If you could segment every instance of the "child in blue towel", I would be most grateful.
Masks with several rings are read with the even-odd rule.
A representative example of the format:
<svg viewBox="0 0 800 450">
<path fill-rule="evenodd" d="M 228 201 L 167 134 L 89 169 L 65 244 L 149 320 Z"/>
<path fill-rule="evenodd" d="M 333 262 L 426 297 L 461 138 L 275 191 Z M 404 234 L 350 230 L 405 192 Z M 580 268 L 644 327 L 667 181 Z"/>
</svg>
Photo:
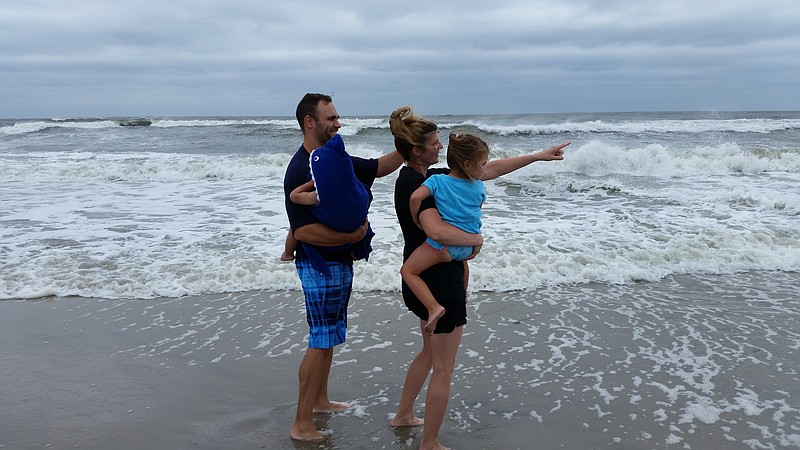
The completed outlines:
<svg viewBox="0 0 800 450">
<path fill-rule="evenodd" d="M 312 213 L 323 224 L 337 231 L 350 232 L 361 226 L 365 222 L 372 197 L 370 190 L 358 180 L 353 170 L 352 162 L 340 135 L 336 133 L 323 147 L 313 150 L 309 158 L 311 180 L 293 190 L 290 194 L 290 200 L 295 203 L 312 206 Z M 374 233 L 370 230 L 364 240 L 353 248 L 354 259 L 366 259 L 371 249 L 370 241 Z M 290 231 L 287 236 L 284 250 L 280 260 L 289 261 L 294 259 L 294 251 L 299 244 Z M 306 252 L 311 260 L 315 260 L 316 252 L 310 247 L 306 247 Z"/>
</svg>

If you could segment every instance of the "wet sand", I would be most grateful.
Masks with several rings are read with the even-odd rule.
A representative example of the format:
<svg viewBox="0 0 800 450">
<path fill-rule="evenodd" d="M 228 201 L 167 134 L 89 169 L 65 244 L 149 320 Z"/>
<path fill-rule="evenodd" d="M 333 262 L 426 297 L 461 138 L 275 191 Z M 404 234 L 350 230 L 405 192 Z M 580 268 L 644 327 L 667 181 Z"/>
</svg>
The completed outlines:
<svg viewBox="0 0 800 450">
<path fill-rule="evenodd" d="M 725 277 L 686 276 L 625 286 L 591 285 L 546 288 L 535 292 L 475 293 L 470 297 L 470 315 L 457 364 L 449 411 L 440 440 L 455 449 L 646 449 L 787 449 L 800 447 L 800 275 L 793 273 L 751 273 Z M 391 429 L 386 424 L 397 403 L 407 363 L 420 344 L 415 320 L 404 308 L 398 293 L 354 293 L 347 342 L 336 351 L 330 389 L 332 399 L 351 401 L 355 407 L 346 413 L 316 416 L 320 427 L 332 430 L 331 440 L 316 444 L 295 443 L 287 437 L 295 411 L 297 368 L 305 347 L 306 327 L 300 292 L 257 292 L 152 300 L 113 300 L 78 298 L 0 301 L 0 448 L 165 449 L 402 449 L 418 447 L 420 429 Z"/>
</svg>

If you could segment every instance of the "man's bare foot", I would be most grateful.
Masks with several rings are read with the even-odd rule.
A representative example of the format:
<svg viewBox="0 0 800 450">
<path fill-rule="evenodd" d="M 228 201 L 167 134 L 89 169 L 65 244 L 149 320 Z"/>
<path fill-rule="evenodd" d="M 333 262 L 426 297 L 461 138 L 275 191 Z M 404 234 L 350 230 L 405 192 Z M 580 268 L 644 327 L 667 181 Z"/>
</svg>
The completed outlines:
<svg viewBox="0 0 800 450">
<path fill-rule="evenodd" d="M 307 442 L 317 442 L 325 440 L 330 438 L 331 433 L 326 430 L 321 432 L 315 429 L 310 430 L 306 431 L 302 431 L 293 427 L 290 433 L 290 436 L 292 440 Z"/>
<path fill-rule="evenodd" d="M 439 305 L 436 305 L 439 307 L 433 311 L 434 312 L 429 313 L 428 320 L 425 326 L 424 331 L 429 334 L 433 334 L 436 327 L 436 324 L 441 317 L 445 314 L 445 309 Z"/>
<path fill-rule="evenodd" d="M 313 412 L 316 413 L 330 413 L 344 411 L 348 410 L 353 408 L 352 404 L 340 402 L 330 401 L 324 405 L 318 405 L 314 407 Z"/>
<path fill-rule="evenodd" d="M 420 426 L 424 425 L 424 419 L 413 416 L 409 417 L 400 417 L 396 415 L 389 421 L 389 426 L 394 428 L 401 427 L 411 427 Z"/>
<path fill-rule="evenodd" d="M 290 261 L 294 260 L 294 255 L 293 253 L 289 253 L 285 252 L 280 256 L 280 260 L 283 261 Z"/>
</svg>

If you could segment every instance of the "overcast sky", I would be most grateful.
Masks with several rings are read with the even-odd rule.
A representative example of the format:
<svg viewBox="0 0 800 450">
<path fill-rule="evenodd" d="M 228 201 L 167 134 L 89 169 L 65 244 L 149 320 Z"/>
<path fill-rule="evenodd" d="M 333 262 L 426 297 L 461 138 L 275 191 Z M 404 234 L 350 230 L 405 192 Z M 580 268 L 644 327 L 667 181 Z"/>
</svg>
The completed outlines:
<svg viewBox="0 0 800 450">
<path fill-rule="evenodd" d="M 201 115 L 291 115 L 304 92 L 332 93 L 340 115 L 388 114 L 394 108 L 408 103 L 424 114 L 697 110 L 800 110 L 800 0 L 534 0 L 316 1 L 230 0 L 216 1 L 0 0 L 0 118 Z"/>
</svg>

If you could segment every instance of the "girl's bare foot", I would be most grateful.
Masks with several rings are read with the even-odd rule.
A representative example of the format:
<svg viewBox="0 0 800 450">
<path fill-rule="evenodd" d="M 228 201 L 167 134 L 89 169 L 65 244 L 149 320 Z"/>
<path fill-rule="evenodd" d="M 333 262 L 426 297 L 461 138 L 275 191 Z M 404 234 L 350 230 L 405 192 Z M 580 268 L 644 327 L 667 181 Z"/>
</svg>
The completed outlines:
<svg viewBox="0 0 800 450">
<path fill-rule="evenodd" d="M 445 314 L 445 309 L 439 305 L 436 305 L 439 307 L 433 311 L 429 313 L 428 320 L 425 326 L 424 331 L 429 334 L 433 334 L 436 327 L 436 324 L 441 317 Z"/>
</svg>

